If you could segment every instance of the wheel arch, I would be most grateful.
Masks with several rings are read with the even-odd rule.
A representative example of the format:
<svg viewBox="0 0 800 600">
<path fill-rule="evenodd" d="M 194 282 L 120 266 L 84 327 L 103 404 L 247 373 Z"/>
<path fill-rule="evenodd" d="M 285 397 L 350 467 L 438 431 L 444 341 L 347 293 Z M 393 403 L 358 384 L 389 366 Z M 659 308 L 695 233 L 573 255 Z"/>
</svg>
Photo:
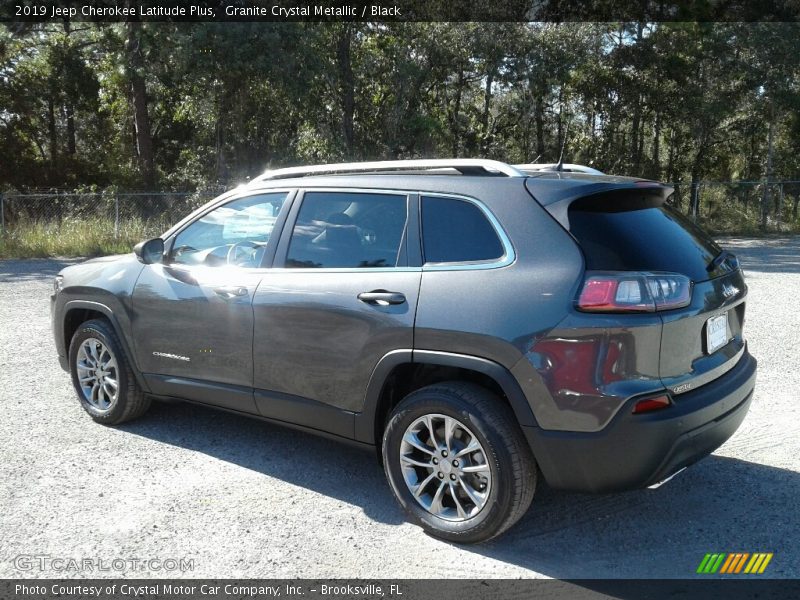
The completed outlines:
<svg viewBox="0 0 800 600">
<path fill-rule="evenodd" d="M 521 388 L 510 371 L 500 364 L 481 357 L 436 351 L 403 349 L 390 352 L 381 358 L 373 370 L 366 392 L 363 411 L 355 416 L 355 440 L 375 445 L 379 449 L 387 415 L 396 404 L 409 393 L 424 386 L 441 381 L 457 379 L 473 381 L 494 392 L 506 401 L 512 409 L 520 426 L 536 426 L 535 416 Z"/>
<path fill-rule="evenodd" d="M 144 390 L 149 392 L 149 388 L 136 363 L 136 359 L 120 324 L 112 309 L 106 305 L 98 302 L 86 300 L 70 300 L 63 306 L 62 333 L 64 341 L 64 345 L 68 358 L 71 339 L 74 334 L 83 323 L 93 319 L 103 319 L 109 322 L 119 341 L 139 385 Z"/>
</svg>

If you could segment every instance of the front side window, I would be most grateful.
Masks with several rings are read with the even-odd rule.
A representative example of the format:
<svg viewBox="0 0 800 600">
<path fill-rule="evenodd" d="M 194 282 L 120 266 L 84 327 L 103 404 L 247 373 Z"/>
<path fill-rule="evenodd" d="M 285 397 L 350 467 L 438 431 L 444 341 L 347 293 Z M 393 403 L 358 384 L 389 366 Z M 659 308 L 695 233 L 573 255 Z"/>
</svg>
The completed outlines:
<svg viewBox="0 0 800 600">
<path fill-rule="evenodd" d="M 306 192 L 297 219 L 293 229 L 285 266 L 291 268 L 369 268 L 394 267 L 399 264 L 403 237 L 407 219 L 407 201 L 405 195 L 372 193 L 318 192 Z"/>
<path fill-rule="evenodd" d="M 505 254 L 504 248 L 494 228 L 482 210 L 474 203 L 454 198 L 430 196 L 423 196 L 421 201 L 422 217 L 422 233 L 424 253 L 424 262 L 428 264 L 445 263 L 462 263 L 483 262 L 499 259 Z"/>
<path fill-rule="evenodd" d="M 217 208 L 204 215 L 180 232 L 176 237 L 171 254 L 171 263 L 217 267 L 230 265 L 248 268 L 256 268 L 260 266 L 274 227 L 276 220 L 287 197 L 288 192 L 279 192 L 245 197 L 235 200 Z"/>
</svg>

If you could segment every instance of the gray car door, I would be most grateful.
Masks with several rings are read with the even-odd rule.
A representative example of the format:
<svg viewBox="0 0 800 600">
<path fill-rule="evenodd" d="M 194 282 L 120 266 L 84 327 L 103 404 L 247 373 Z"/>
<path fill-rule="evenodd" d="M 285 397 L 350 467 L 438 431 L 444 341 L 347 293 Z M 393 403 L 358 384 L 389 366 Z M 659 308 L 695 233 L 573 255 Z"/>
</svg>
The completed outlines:
<svg viewBox="0 0 800 600">
<path fill-rule="evenodd" d="M 413 348 L 413 329 L 422 269 L 408 267 L 408 228 L 410 203 L 407 192 L 306 190 L 300 202 L 295 202 L 277 251 L 275 267 L 265 274 L 254 296 L 254 384 L 256 405 L 261 415 L 353 437 L 353 414 L 361 411 L 371 372 L 380 358 L 392 350 Z"/>
<path fill-rule="evenodd" d="M 258 193 L 236 198 L 202 215 L 175 234 L 169 241 L 170 250 L 163 264 L 146 265 L 134 288 L 132 324 L 138 363 L 154 393 L 191 399 L 251 413 L 256 413 L 252 395 L 253 368 L 252 353 L 253 329 L 253 296 L 264 273 L 263 263 L 271 246 L 273 253 L 277 240 L 271 235 L 287 201 L 288 191 Z"/>
</svg>

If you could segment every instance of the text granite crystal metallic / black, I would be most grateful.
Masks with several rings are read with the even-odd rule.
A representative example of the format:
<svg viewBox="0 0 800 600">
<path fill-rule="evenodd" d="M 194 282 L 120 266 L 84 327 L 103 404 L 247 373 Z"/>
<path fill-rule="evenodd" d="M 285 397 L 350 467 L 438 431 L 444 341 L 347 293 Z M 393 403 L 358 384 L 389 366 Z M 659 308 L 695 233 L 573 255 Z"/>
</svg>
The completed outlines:
<svg viewBox="0 0 800 600">
<path fill-rule="evenodd" d="M 600 174 L 579 165 L 512 165 L 477 158 L 326 165 L 273 170 L 201 207 L 159 238 L 140 243 L 133 254 L 96 259 L 65 268 L 56 279 L 52 302 L 53 332 L 62 368 L 70 372 L 81 406 L 98 422 L 113 425 L 142 415 L 153 399 L 178 399 L 205 404 L 377 449 L 395 497 L 416 523 L 435 536 L 464 543 L 484 541 L 505 532 L 529 509 L 540 476 L 557 489 L 604 492 L 657 485 L 713 451 L 736 431 L 749 408 L 755 384 L 756 361 L 748 352 L 743 332 L 747 288 L 737 259 L 667 205 L 671 188 L 652 181 Z"/>
</svg>

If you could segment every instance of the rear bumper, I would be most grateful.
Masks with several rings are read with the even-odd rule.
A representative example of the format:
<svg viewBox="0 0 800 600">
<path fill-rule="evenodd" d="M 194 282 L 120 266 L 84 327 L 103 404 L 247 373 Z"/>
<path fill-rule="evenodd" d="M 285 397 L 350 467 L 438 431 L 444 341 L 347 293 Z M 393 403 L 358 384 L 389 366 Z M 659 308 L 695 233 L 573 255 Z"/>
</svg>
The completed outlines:
<svg viewBox="0 0 800 600">
<path fill-rule="evenodd" d="M 523 427 L 524 432 L 548 484 L 555 488 L 575 491 L 606 492 L 646 487 L 662 480 L 713 452 L 735 432 L 745 417 L 752 399 L 756 377 L 756 360 L 746 351 L 737 365 L 720 378 L 693 391 L 675 397 L 673 406 L 659 411 L 637 415 L 630 414 L 636 399 L 631 400 L 603 430 L 590 433 L 543 430 L 537 427 Z"/>
</svg>

